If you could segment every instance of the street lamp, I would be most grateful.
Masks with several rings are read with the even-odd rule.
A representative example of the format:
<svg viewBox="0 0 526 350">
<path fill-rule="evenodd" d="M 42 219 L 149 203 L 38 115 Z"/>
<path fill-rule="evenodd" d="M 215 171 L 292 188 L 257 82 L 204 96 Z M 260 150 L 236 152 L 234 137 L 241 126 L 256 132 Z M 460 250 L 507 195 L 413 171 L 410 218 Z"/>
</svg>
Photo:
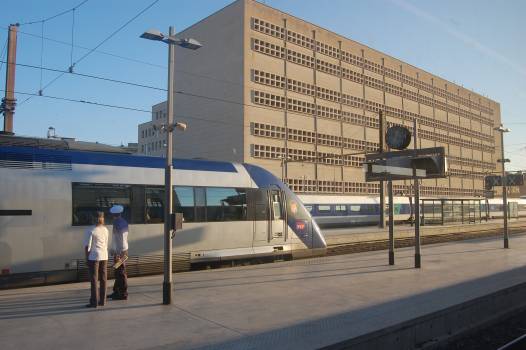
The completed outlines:
<svg viewBox="0 0 526 350">
<path fill-rule="evenodd" d="M 168 82 L 167 105 L 167 121 L 164 129 L 166 132 L 166 155 L 165 178 L 165 197 L 166 195 L 164 218 L 164 270 L 163 293 L 163 304 L 168 305 L 172 303 L 172 244 L 171 229 L 172 231 L 171 219 L 173 202 L 172 181 L 171 173 L 173 160 L 173 144 L 172 133 L 175 128 L 186 130 L 186 124 L 173 122 L 174 67 L 175 45 L 192 50 L 196 50 L 202 46 L 197 40 L 188 38 L 179 39 L 175 37 L 175 28 L 170 25 L 168 37 L 156 29 L 151 29 L 143 33 L 140 37 L 148 40 L 161 41 L 167 44 L 169 48 L 168 63 Z"/>
<path fill-rule="evenodd" d="M 502 180 L 503 202 L 504 229 L 504 248 L 509 248 L 508 222 L 507 194 L 507 181 L 505 171 L 505 163 L 511 161 L 505 158 L 504 149 L 504 133 L 512 131 L 508 128 L 504 128 L 502 124 L 498 127 L 493 129 L 501 133 L 501 158 L 496 161 L 502 163 L 502 172 L 501 176 Z"/>
</svg>

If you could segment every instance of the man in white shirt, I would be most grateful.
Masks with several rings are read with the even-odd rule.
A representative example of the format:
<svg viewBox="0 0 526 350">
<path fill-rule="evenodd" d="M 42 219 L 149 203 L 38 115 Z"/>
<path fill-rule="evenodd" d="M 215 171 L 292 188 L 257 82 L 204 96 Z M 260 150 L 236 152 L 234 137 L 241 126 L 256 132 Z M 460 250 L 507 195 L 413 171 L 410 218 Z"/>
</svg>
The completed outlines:
<svg viewBox="0 0 526 350">
<path fill-rule="evenodd" d="M 108 254 L 108 238 L 109 234 L 107 229 L 104 225 L 104 213 L 98 213 L 97 221 L 96 225 L 87 230 L 84 245 L 89 274 L 89 278 L 91 285 L 91 295 L 89 303 L 86 307 L 94 308 L 105 305 L 106 297 L 107 268 Z M 97 280 L 100 280 L 100 291 L 97 287 Z"/>
</svg>

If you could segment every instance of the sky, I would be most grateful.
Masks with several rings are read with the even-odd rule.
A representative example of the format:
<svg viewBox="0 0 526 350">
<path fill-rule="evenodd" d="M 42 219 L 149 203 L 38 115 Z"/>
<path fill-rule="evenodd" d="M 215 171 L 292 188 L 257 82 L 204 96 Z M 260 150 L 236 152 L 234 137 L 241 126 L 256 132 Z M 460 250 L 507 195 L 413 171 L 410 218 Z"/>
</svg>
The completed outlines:
<svg viewBox="0 0 526 350">
<path fill-rule="evenodd" d="M 526 1 L 452 0 L 418 1 L 400 0 L 265 0 L 266 4 L 359 42 L 500 102 L 503 122 L 512 132 L 505 134 L 506 158 L 511 158 L 506 169 L 513 170 L 526 169 L 526 57 L 524 16 L 526 12 Z M 160 0 L 131 22 L 124 25 L 156 0 L 16 0 L 1 0 L 5 3 L 0 14 L 0 59 L 7 39 L 7 26 L 12 23 L 32 23 L 19 26 L 17 63 L 66 71 L 75 62 L 74 72 L 162 88 L 166 87 L 167 45 L 138 38 L 146 29 L 156 28 L 166 33 L 172 24 L 178 32 L 233 2 L 229 0 Z M 57 135 L 88 141 L 95 141 L 116 145 L 137 142 L 137 125 L 152 119 L 148 112 L 105 107 L 17 93 L 17 106 L 14 122 L 14 133 L 21 135 L 45 137 L 49 126 L 55 127 Z M 44 87 L 43 95 L 119 106 L 148 111 L 152 105 L 167 99 L 165 91 L 132 86 L 67 74 L 52 82 L 60 73 L 19 66 L 16 73 L 16 92 L 35 94 Z M 0 63 L 1 90 L 5 85 L 5 64 Z M 76 9 L 42 23 L 38 22 L 80 5 Z M 89 50 L 101 45 L 94 51 Z"/>
</svg>

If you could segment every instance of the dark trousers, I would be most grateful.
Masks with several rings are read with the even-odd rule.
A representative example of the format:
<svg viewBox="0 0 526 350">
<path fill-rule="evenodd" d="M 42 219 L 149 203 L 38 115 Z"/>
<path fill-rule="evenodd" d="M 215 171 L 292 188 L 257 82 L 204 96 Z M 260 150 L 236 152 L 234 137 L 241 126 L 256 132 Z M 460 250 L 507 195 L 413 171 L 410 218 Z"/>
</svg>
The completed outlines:
<svg viewBox="0 0 526 350">
<path fill-rule="evenodd" d="M 128 287 L 127 280 L 126 262 L 124 262 L 119 268 L 115 270 L 115 280 L 113 290 L 113 295 L 115 299 L 122 298 L 127 298 L 128 295 L 127 290 Z M 128 255 L 126 250 L 121 255 L 121 259 Z"/>
<path fill-rule="evenodd" d="M 97 261 L 88 260 L 88 268 L 89 276 L 91 287 L 91 291 L 90 304 L 95 306 L 98 305 L 104 305 L 106 300 L 106 294 L 107 272 L 107 260 Z M 100 289 L 96 287 L 98 279 L 100 282 Z"/>
</svg>

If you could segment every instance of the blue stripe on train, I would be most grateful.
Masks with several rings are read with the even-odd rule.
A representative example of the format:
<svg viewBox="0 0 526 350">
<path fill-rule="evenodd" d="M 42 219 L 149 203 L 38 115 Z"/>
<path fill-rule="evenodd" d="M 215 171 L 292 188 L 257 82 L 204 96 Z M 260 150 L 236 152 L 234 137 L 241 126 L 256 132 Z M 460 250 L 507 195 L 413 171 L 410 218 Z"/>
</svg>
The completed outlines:
<svg viewBox="0 0 526 350">
<path fill-rule="evenodd" d="M 37 148 L 33 147 L 5 146 L 0 147 L 0 160 L 35 162 L 44 162 L 70 164 L 86 164 L 116 166 L 150 168 L 165 168 L 165 159 L 160 157 L 151 157 L 122 154 L 69 150 L 58 150 Z M 207 171 L 220 172 L 238 172 L 232 163 L 202 160 L 174 159 L 174 168 L 181 170 Z"/>
</svg>

